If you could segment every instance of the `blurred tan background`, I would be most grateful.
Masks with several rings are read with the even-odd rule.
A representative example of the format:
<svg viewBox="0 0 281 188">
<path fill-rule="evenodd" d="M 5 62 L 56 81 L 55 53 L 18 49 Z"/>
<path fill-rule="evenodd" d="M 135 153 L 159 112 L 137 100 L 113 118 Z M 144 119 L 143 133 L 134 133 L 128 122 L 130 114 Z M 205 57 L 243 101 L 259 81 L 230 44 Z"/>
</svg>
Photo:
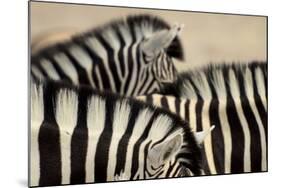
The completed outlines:
<svg viewBox="0 0 281 188">
<path fill-rule="evenodd" d="M 266 27 L 266 17 L 246 16 L 218 14 L 172 11 L 126 8 L 67 4 L 35 2 L 31 2 L 31 42 L 40 41 L 47 35 L 52 36 L 48 38 L 49 43 L 59 40 L 66 39 L 72 34 L 80 31 L 84 31 L 103 24 L 114 19 L 124 17 L 130 14 L 146 13 L 159 16 L 171 24 L 176 23 L 183 23 L 185 26 L 180 35 L 185 51 L 185 63 L 176 63 L 179 70 L 203 65 L 212 62 L 218 63 L 235 61 L 240 62 L 255 60 L 266 60 L 266 43 L 267 38 Z"/>
</svg>

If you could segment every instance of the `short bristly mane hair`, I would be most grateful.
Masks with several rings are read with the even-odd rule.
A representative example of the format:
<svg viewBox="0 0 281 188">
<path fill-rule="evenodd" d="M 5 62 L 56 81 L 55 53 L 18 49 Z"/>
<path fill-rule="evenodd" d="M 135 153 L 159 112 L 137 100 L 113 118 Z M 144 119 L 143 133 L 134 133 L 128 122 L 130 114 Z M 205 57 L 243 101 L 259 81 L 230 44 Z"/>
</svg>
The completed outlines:
<svg viewBox="0 0 281 188">
<path fill-rule="evenodd" d="M 107 32 L 114 31 L 117 35 L 120 34 L 120 28 L 123 28 L 128 31 L 131 35 L 134 40 L 136 37 L 136 33 L 139 31 L 138 35 L 145 39 L 152 35 L 154 33 L 163 30 L 167 29 L 167 30 L 171 28 L 169 24 L 161 18 L 154 16 L 146 14 L 139 15 L 130 15 L 123 19 L 117 19 L 103 25 L 75 35 L 68 41 L 60 42 L 40 50 L 35 54 L 33 56 L 34 59 L 41 54 L 48 52 L 49 54 L 56 53 L 56 50 L 62 45 L 70 45 L 74 42 L 80 43 L 84 40 L 89 37 L 100 36 L 103 32 Z M 172 57 L 181 60 L 185 59 L 184 58 L 183 48 L 178 36 L 177 36 L 166 50 L 167 54 Z"/>
<path fill-rule="evenodd" d="M 238 85 L 244 88 L 255 89 L 252 87 L 257 87 L 261 86 L 265 88 L 265 93 L 267 97 L 267 62 L 259 61 L 253 61 L 245 63 L 240 62 L 226 63 L 211 63 L 202 67 L 186 71 L 179 74 L 178 79 L 175 83 L 171 84 L 167 84 L 164 88 L 165 93 L 179 97 L 192 98 L 192 96 L 200 96 L 203 98 L 210 97 L 217 98 L 217 96 L 212 96 L 204 89 L 206 86 L 210 86 L 217 92 L 221 92 L 217 90 L 219 90 L 222 83 L 224 83 L 231 87 L 232 82 L 229 72 L 233 71 Z M 247 70 L 249 70 L 252 75 L 251 80 L 247 80 Z M 230 91 L 228 86 L 225 90 L 225 95 L 230 95 Z"/>
</svg>

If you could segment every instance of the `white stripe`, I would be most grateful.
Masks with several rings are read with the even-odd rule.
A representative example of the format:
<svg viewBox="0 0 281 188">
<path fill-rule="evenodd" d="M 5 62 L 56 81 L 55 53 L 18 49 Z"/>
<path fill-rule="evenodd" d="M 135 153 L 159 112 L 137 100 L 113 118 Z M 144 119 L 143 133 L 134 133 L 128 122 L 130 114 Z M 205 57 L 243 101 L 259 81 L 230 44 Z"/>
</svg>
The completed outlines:
<svg viewBox="0 0 281 188">
<path fill-rule="evenodd" d="M 222 131 L 224 142 L 224 146 L 225 154 L 224 159 L 225 157 L 225 172 L 223 173 L 230 173 L 231 171 L 231 161 L 232 143 L 231 138 L 232 138 L 231 134 L 230 127 L 226 112 L 226 99 L 222 99 L 221 97 L 219 105 L 219 117 L 221 124 Z"/>
<path fill-rule="evenodd" d="M 49 77 L 54 80 L 60 80 L 60 78 L 54 67 L 49 60 L 44 59 L 43 58 L 40 62 L 43 68 L 46 72 Z"/>
<path fill-rule="evenodd" d="M 226 101 L 227 103 L 226 94 L 226 90 L 224 81 L 224 77 L 222 71 L 223 70 L 214 70 L 212 73 L 214 78 L 213 82 L 215 82 L 213 84 L 215 88 L 217 95 L 219 99 L 219 117 L 221 125 L 223 135 L 224 143 L 225 157 L 224 155 L 225 161 L 225 173 L 230 173 L 231 171 L 231 155 L 232 147 L 231 134 L 230 127 L 226 111 Z"/>
<path fill-rule="evenodd" d="M 168 106 L 169 104 L 169 109 L 171 112 L 176 113 L 175 102 L 175 98 L 169 98 L 171 99 L 167 100 Z"/>
<path fill-rule="evenodd" d="M 114 113 L 112 136 L 112 140 L 109 149 L 109 156 L 107 170 L 107 181 L 114 181 L 115 175 L 115 170 L 117 158 L 118 145 L 127 128 L 129 119 L 130 112 L 130 108 L 129 104 L 125 101 L 123 99 L 122 103 L 121 101 L 116 102 Z"/>
<path fill-rule="evenodd" d="M 34 66 L 36 65 L 31 65 L 31 69 L 32 73 L 36 76 L 37 79 L 43 80 L 44 78 L 44 77 L 40 70 L 36 67 Z"/>
<path fill-rule="evenodd" d="M 244 115 L 242 106 L 240 98 L 239 86 L 235 74 L 232 69 L 230 69 L 229 74 L 229 80 L 230 92 L 234 101 L 235 106 L 240 122 L 244 135 L 244 172 L 251 172 L 251 166 L 250 143 L 251 145 L 250 141 L 251 137 L 250 132 L 247 121 Z"/>
<path fill-rule="evenodd" d="M 71 166 L 71 140 L 74 129 L 77 123 L 78 103 L 78 98 L 75 92 L 69 90 L 63 89 L 61 90 L 60 90 L 57 96 L 56 111 L 56 120 L 59 126 L 60 131 L 60 145 L 61 149 L 62 177 L 62 184 L 69 184 L 70 182 Z"/>
<path fill-rule="evenodd" d="M 197 100 L 197 95 L 196 95 L 193 87 L 189 84 L 185 83 L 183 86 L 183 90 L 181 92 L 181 97 L 187 99 L 185 100 L 190 100 L 189 109 L 189 121 L 190 127 L 193 132 L 195 132 L 197 128 L 196 117 L 196 108 L 195 108 L 198 98 Z"/>
<path fill-rule="evenodd" d="M 86 165 L 85 163 L 86 171 L 86 181 L 87 183 L 96 181 L 95 180 L 95 159 L 97 143 L 104 128 L 105 118 L 105 102 L 102 98 L 95 96 L 93 96 L 90 100 L 88 104 L 87 120 L 88 132 L 88 144 L 86 160 Z"/>
<path fill-rule="evenodd" d="M 266 145 L 265 131 L 260 117 L 254 100 L 254 93 L 252 84 L 253 82 L 252 78 L 252 74 L 248 67 L 246 69 L 244 78 L 245 84 L 245 89 L 248 100 L 249 98 L 250 106 L 253 112 L 258 125 L 259 130 L 260 134 L 261 147 L 262 157 L 261 161 L 262 171 L 266 171 L 267 169 L 267 165 L 266 167 L 267 162 L 266 151 L 267 150 Z"/>
<path fill-rule="evenodd" d="M 266 91 L 265 84 L 264 82 L 262 70 L 258 67 L 257 67 L 255 71 L 255 80 L 257 85 L 258 93 L 261 98 L 263 105 L 267 112 L 267 106 Z"/>
<path fill-rule="evenodd" d="M 78 85 L 79 81 L 78 79 L 78 75 L 77 71 L 66 55 L 62 53 L 61 53 L 54 55 L 54 58 L 59 66 L 60 66 L 62 70 L 71 80 L 75 85 Z"/>
<path fill-rule="evenodd" d="M 197 128 L 196 117 L 196 110 L 195 108 L 197 100 L 196 99 L 192 99 L 191 101 L 190 99 L 189 110 L 189 121 L 190 127 L 193 132 L 195 132 Z"/>
<path fill-rule="evenodd" d="M 210 104 L 213 97 L 211 92 L 210 87 L 205 74 L 203 72 L 199 72 L 198 74 L 194 76 L 193 81 L 195 85 L 196 85 L 200 95 L 202 98 L 204 103 L 203 104 L 201 115 L 202 121 L 202 130 L 205 131 L 210 130 L 211 127 L 209 114 Z M 208 134 L 205 139 L 203 143 L 204 143 L 205 151 L 208 164 L 210 171 L 211 174 L 217 174 L 217 173 L 214 161 L 214 156 L 213 152 L 211 134 Z"/>
<path fill-rule="evenodd" d="M 39 151 L 38 138 L 40 127 L 42 123 L 44 118 L 43 91 L 41 85 L 37 90 L 37 86 L 35 84 L 31 84 L 31 115 L 30 113 L 31 119 L 31 131 L 30 144 L 31 142 L 30 148 L 31 146 L 30 155 L 30 164 L 29 162 L 30 168 L 30 177 L 29 175 L 30 181 L 30 185 L 33 186 L 38 186 L 39 184 L 40 170 L 40 160 Z"/>
<path fill-rule="evenodd" d="M 187 101 L 186 99 L 181 99 L 180 108 L 180 114 L 179 114 L 182 119 L 185 120 L 186 120 L 185 113 L 185 109 L 186 111 L 185 106 L 185 105 Z M 170 98 L 169 96 L 168 98 Z"/>
<path fill-rule="evenodd" d="M 168 77 L 170 77 L 169 73 L 170 73 L 168 69 L 168 63 L 167 59 L 166 54 L 163 54 L 164 58 L 163 57 L 164 61 L 162 63 L 161 61 L 162 67 L 162 69 L 161 70 L 163 74 L 163 77 L 167 79 L 167 80 L 171 79 Z"/>
<path fill-rule="evenodd" d="M 92 37 L 87 39 L 86 43 L 92 50 L 93 51 L 102 59 L 102 62 L 101 62 L 105 67 L 105 71 L 107 75 L 103 75 L 108 77 L 111 90 L 114 92 L 116 91 L 116 88 L 112 73 L 110 68 L 109 65 L 107 54 L 107 52 L 105 48 L 102 45 L 95 37 Z"/>
<path fill-rule="evenodd" d="M 160 107 L 161 107 L 161 98 L 164 97 L 164 98 L 166 97 L 158 94 L 154 94 L 153 96 L 152 94 L 153 104 L 154 105 Z"/>
<path fill-rule="evenodd" d="M 91 86 L 93 87 L 95 86 L 93 80 L 92 75 L 93 63 L 94 63 L 91 58 L 85 51 L 81 49 L 82 48 L 76 45 L 74 45 L 70 47 L 69 50 L 72 55 L 81 66 L 86 70 L 88 79 L 89 79 Z"/>
<path fill-rule="evenodd" d="M 217 173 L 214 161 L 214 155 L 212 145 L 213 145 L 211 137 L 211 134 L 208 134 L 204 140 L 204 145 L 206 156 L 208 163 L 208 164 L 210 171 L 211 174 L 217 174 Z M 202 129 L 203 131 L 210 130 L 211 125 L 210 124 L 209 110 L 210 106 L 210 101 L 211 100 L 207 99 L 203 101 L 205 102 L 204 103 L 202 111 Z"/>
</svg>

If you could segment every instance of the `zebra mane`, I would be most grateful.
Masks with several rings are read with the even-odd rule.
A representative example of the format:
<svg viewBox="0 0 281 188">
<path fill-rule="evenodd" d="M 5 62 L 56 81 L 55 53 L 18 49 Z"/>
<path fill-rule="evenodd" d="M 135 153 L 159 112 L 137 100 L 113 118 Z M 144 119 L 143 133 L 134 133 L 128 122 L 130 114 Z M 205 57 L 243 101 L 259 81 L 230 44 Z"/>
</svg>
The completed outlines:
<svg viewBox="0 0 281 188">
<path fill-rule="evenodd" d="M 98 37 L 103 34 L 108 35 L 120 35 L 120 30 L 124 30 L 132 35 L 133 40 L 140 39 L 138 40 L 147 38 L 156 32 L 165 29 L 171 29 L 168 23 L 162 19 L 158 17 L 146 14 L 142 14 L 140 15 L 130 15 L 123 19 L 117 19 L 93 29 L 73 36 L 69 41 L 60 42 L 56 44 L 40 50 L 39 49 L 38 53 L 34 54 L 34 59 L 38 55 L 45 52 L 51 53 L 62 45 L 68 45 L 72 44 L 75 40 L 77 42 L 82 41 L 89 37 Z M 182 61 L 184 57 L 182 44 L 177 36 L 166 50 L 167 54 Z"/>
<path fill-rule="evenodd" d="M 241 95 L 241 91 L 252 96 L 257 94 L 263 92 L 264 96 L 267 96 L 267 62 L 262 62 L 255 61 L 247 63 L 217 64 L 210 64 L 207 66 L 181 73 L 174 89 L 177 91 L 177 95 L 190 99 L 200 97 L 203 99 L 220 98 L 225 97 L 229 95 L 235 95 L 235 97 L 245 97 Z"/>
</svg>

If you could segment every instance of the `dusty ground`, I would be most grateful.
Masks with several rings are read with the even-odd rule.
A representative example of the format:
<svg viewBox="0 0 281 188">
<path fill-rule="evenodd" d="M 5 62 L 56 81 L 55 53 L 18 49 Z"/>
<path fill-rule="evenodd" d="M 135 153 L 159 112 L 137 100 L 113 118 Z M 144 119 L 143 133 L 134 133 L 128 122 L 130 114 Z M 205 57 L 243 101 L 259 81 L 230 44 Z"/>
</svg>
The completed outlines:
<svg viewBox="0 0 281 188">
<path fill-rule="evenodd" d="M 60 33 L 51 38 L 52 42 L 65 37 L 70 33 L 73 33 L 86 30 L 100 25 L 115 18 L 124 17 L 130 14 L 147 13 L 160 16 L 167 21 L 172 24 L 176 22 L 185 24 L 184 31 L 180 34 L 185 51 L 185 63 L 177 63 L 180 70 L 212 62 L 230 62 L 235 61 L 266 60 L 266 17 L 245 16 L 199 13 L 190 12 L 168 11 L 143 9 L 123 8 L 119 8 L 99 6 L 93 6 L 45 3 L 31 2 L 31 35 L 32 41 L 37 38 L 48 33 Z"/>
</svg>

